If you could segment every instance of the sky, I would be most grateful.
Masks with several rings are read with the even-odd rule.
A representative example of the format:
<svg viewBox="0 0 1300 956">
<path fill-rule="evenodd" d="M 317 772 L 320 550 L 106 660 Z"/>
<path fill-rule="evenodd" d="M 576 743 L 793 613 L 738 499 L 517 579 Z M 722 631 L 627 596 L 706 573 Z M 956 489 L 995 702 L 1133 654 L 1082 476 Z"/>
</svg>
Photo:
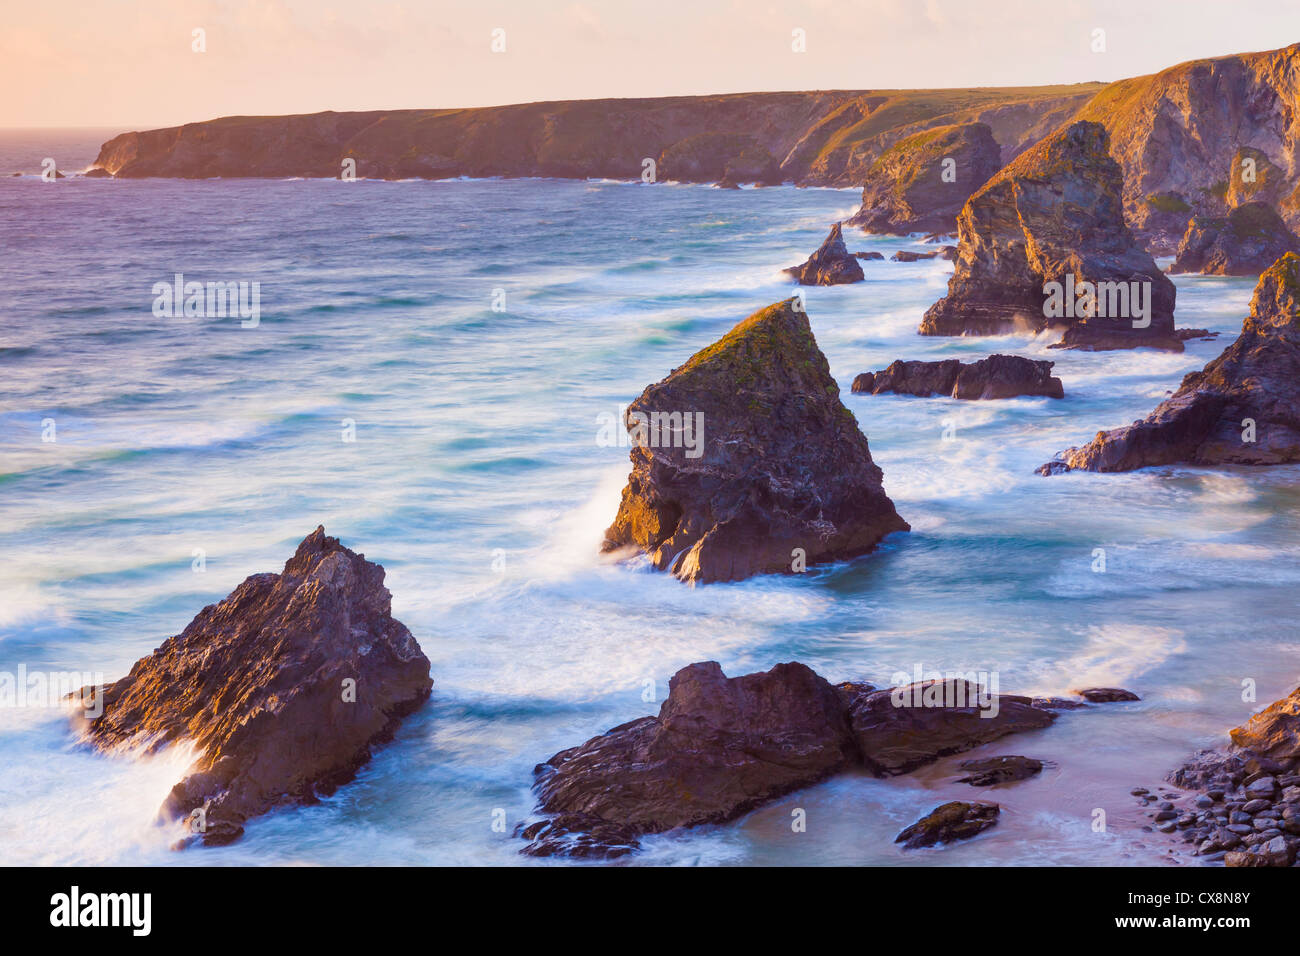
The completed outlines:
<svg viewBox="0 0 1300 956">
<path fill-rule="evenodd" d="M 560 99 L 786 90 L 998 86 L 1105 81 L 1150 73 L 1189 59 L 1276 48 L 1300 41 L 1300 2 L 1283 0 L 801 0 L 465 0 L 63 0 L 53 6 L 24 0 L 0 0 L 0 127 L 107 127 L 121 130 L 153 128 L 231 115 L 374 109 L 463 107 Z"/>
</svg>

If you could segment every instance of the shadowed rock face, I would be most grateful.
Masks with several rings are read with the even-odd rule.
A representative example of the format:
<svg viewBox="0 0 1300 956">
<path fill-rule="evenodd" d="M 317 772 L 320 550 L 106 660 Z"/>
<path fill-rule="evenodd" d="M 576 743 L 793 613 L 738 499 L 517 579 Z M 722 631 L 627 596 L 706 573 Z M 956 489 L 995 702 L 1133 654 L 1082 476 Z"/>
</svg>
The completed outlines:
<svg viewBox="0 0 1300 956">
<path fill-rule="evenodd" d="M 938 394 L 965 400 L 992 400 L 1026 395 L 1060 398 L 1064 395 L 1061 380 L 1050 375 L 1054 362 L 1033 360 L 1017 356 L 996 354 L 972 363 L 963 363 L 955 359 L 935 361 L 896 361 L 882 371 L 857 375 L 852 384 L 852 392 L 875 394 L 890 392 L 925 397 Z"/>
<path fill-rule="evenodd" d="M 1178 250 L 1176 261 L 1170 269 L 1170 273 L 1198 273 L 1218 275 L 1258 275 L 1285 253 L 1300 251 L 1300 242 L 1273 208 L 1261 202 L 1249 202 L 1237 207 L 1225 218 L 1195 217 L 1191 220 Z"/>
<path fill-rule="evenodd" d="M 1128 426 L 1098 433 L 1088 445 L 1066 450 L 1054 461 L 1039 467 L 1038 473 L 1046 475 L 1075 470 L 1112 472 L 1173 463 L 1274 465 L 1300 460 L 1300 256 L 1288 252 L 1260 277 L 1240 337 L 1201 371 L 1187 374 L 1178 390 L 1145 419 Z"/>
<path fill-rule="evenodd" d="M 821 246 L 801 265 L 783 270 L 803 285 L 826 285 L 845 284 L 864 280 L 864 273 L 855 256 L 849 254 L 843 239 L 840 223 L 835 223 Z"/>
<path fill-rule="evenodd" d="M 1123 219 L 1121 170 L 1107 152 L 1107 134 L 1100 124 L 1081 122 L 1062 129 L 1013 161 L 972 196 L 958 216 L 958 257 L 947 295 L 926 312 L 919 331 L 928 335 L 999 334 L 1019 330 L 1064 329 L 1063 348 L 1108 349 L 1147 346 L 1181 352 L 1183 344 L 1173 331 L 1175 289 L 1147 252 L 1136 244 Z M 1060 309 L 1053 310 L 1048 283 L 1061 285 Z M 1094 284 L 1099 282 L 1124 284 L 1104 292 Z M 1091 288 L 1096 294 L 1091 300 L 1074 292 Z M 1136 293 L 1143 299 L 1145 316 L 1138 315 Z"/>
<path fill-rule="evenodd" d="M 954 801 L 940 806 L 925 817 L 902 831 L 895 839 L 895 843 L 903 843 L 905 849 L 913 849 L 970 838 L 996 824 L 1000 813 L 1000 807 L 994 803 Z"/>
<path fill-rule="evenodd" d="M 861 208 L 848 222 L 868 233 L 905 234 L 912 232 L 949 232 L 954 229 L 958 214 L 968 198 L 1001 167 L 1001 152 L 989 126 L 982 122 L 932 128 L 901 139 L 879 157 L 868 172 L 862 196 Z"/>
<path fill-rule="evenodd" d="M 766 801 L 822 779 L 847 765 L 855 751 L 839 696 L 833 687 L 803 664 L 781 663 L 767 672 L 727 679 L 716 661 L 686 666 L 671 679 L 668 697 L 657 716 L 633 721 L 556 755 L 537 769 L 540 810 L 564 822 L 564 814 L 584 814 L 588 825 L 613 822 L 624 828 L 618 835 L 623 846 L 630 835 L 729 820 Z M 548 856 L 558 849 L 555 840 L 545 840 L 525 852 Z"/>
<path fill-rule="evenodd" d="M 102 688 L 103 715 L 83 726 L 84 738 L 101 751 L 158 750 L 170 744 L 192 743 L 199 756 L 162 805 L 163 818 L 181 819 L 208 844 L 226 844 L 241 835 L 244 822 L 280 803 L 311 802 L 348 781 L 369 758 L 371 745 L 389 738 L 400 720 L 430 695 L 429 662 L 406 627 L 393 618 L 382 567 L 347 549 L 319 527 L 302 542 L 281 573 L 253 574 L 223 601 L 205 608 L 183 631 L 137 662 L 126 677 Z M 95 702 L 96 688 L 81 691 L 85 703 Z M 190 814 L 201 807 L 205 826 Z"/>
<path fill-rule="evenodd" d="M 815 341 L 806 314 L 795 309 L 793 298 L 758 311 L 660 382 L 647 388 L 628 410 L 628 430 L 633 436 L 632 469 L 615 521 L 605 533 L 604 552 L 636 547 L 649 555 L 655 566 L 689 582 L 732 581 L 758 573 L 791 572 L 798 548 L 808 563 L 848 558 L 871 551 L 885 534 L 909 529 L 884 491 L 881 470 L 872 461 L 867 440 L 839 398 L 838 388 Z M 694 423 L 693 447 L 661 429 L 639 427 L 656 422 Z"/>
</svg>

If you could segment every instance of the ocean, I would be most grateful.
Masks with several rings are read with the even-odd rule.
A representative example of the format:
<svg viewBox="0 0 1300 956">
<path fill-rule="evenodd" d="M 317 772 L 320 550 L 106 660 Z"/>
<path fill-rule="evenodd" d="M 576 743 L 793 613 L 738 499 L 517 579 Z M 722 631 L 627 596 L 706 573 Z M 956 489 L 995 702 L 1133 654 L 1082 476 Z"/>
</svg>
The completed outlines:
<svg viewBox="0 0 1300 956">
<path fill-rule="evenodd" d="M 950 263 L 864 261 L 865 283 L 804 290 L 812 327 L 911 533 L 890 536 L 873 555 L 786 575 L 692 589 L 640 562 L 606 563 L 597 552 L 629 470 L 628 449 L 599 442 L 600 422 L 755 310 L 793 294 L 780 268 L 801 262 L 856 205 L 856 191 L 567 181 L 39 180 L 44 155 L 72 173 L 91 163 L 105 131 L 0 133 L 0 608 L 0 671 L 79 671 L 114 679 L 251 573 L 277 570 L 316 525 L 386 568 L 395 611 L 432 661 L 433 697 L 348 785 L 318 805 L 273 811 L 230 847 L 175 852 L 153 815 L 186 763 L 183 752 L 142 760 L 99 756 L 77 745 L 59 708 L 0 708 L 0 862 L 14 864 L 371 864 L 570 865 L 522 857 L 511 829 L 532 812 L 532 767 L 557 751 L 660 707 L 672 673 L 690 662 L 716 659 L 731 676 L 798 659 L 829 679 L 887 683 L 897 671 L 996 671 L 1002 693 L 1061 694 L 1082 686 L 1126 686 L 1143 700 L 1062 714 L 1055 724 L 887 781 L 851 773 L 788 796 L 729 824 L 649 837 L 627 864 L 1158 864 L 1183 845 L 1147 831 L 1130 788 L 1155 785 L 1184 758 L 1295 686 L 1300 669 L 1294 622 L 1300 571 L 1300 470 L 1162 467 L 1123 475 L 1034 475 L 1057 451 L 1140 417 L 1232 341 L 1247 310 L 1254 280 L 1178 276 L 1177 324 L 1223 332 L 1217 341 L 1189 341 L 1186 353 L 1049 351 L 1050 337 L 926 338 L 914 334 L 923 311 L 944 294 Z M 897 359 L 980 358 L 995 351 L 1055 360 L 1067 397 L 981 402 L 849 394 L 852 377 Z M 1001 823 L 976 839 L 937 851 L 899 851 L 896 832 L 942 802 L 982 794 L 954 781 L 961 758 L 1019 752 L 1048 763 L 1040 777 L 981 793 L 1003 804 Z M 185 279 L 260 283 L 260 320 L 155 316 L 153 286 Z M 919 248 L 914 240 L 853 235 L 850 250 Z M 806 831 L 791 829 L 793 809 L 806 810 Z"/>
</svg>

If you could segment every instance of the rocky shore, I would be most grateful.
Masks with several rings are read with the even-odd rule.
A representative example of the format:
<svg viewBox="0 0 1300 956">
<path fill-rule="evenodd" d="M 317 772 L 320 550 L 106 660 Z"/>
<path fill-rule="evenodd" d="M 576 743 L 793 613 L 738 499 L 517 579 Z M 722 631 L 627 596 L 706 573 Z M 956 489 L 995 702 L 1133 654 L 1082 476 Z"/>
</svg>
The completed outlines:
<svg viewBox="0 0 1300 956">
<path fill-rule="evenodd" d="M 190 835 L 208 845 L 225 845 L 241 836 L 246 821 L 281 804 L 313 802 L 350 780 L 370 758 L 371 748 L 390 738 L 400 721 L 431 693 L 430 664 L 408 629 L 393 617 L 383 568 L 346 548 L 319 527 L 303 540 L 281 573 L 252 574 L 222 602 L 204 608 L 184 630 L 134 665 L 127 676 L 102 688 L 88 687 L 79 692 L 83 709 L 103 714 L 79 727 L 83 740 L 102 752 L 154 753 L 173 745 L 193 745 L 197 758 L 162 804 L 161 819 L 181 822 Z"/>
</svg>

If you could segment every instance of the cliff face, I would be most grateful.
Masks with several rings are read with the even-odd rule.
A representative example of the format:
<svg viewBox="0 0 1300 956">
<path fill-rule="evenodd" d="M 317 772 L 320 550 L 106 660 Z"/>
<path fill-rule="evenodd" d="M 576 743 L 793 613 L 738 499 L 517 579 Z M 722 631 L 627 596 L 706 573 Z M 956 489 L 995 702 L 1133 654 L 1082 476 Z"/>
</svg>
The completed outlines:
<svg viewBox="0 0 1300 956">
<path fill-rule="evenodd" d="M 551 102 L 471 109 L 415 110 L 230 117 L 145 132 L 124 133 L 104 144 L 95 165 L 121 177 L 337 177 L 344 158 L 355 158 L 357 176 L 379 178 L 439 178 L 459 176 L 533 176 L 641 179 L 645 159 L 655 160 L 657 180 L 789 182 L 811 185 L 858 185 L 879 154 L 902 138 L 933 126 L 979 121 L 985 115 L 1004 146 L 1016 151 L 1044 132 L 1044 121 L 1082 105 L 1102 87 L 1098 83 L 1073 86 L 905 91 L 823 91 Z"/>
<path fill-rule="evenodd" d="M 863 192 L 861 210 L 848 221 L 869 233 L 949 232 L 955 228 L 957 216 L 967 199 L 1001 167 L 1001 152 L 988 124 L 971 123 L 933 128 L 902 139 L 880 156 L 869 170 Z"/>
<path fill-rule="evenodd" d="M 958 257 L 947 295 L 925 313 L 919 332 L 929 335 L 998 334 L 1023 329 L 1065 328 L 1063 347 L 1101 349 L 1148 346 L 1181 351 L 1183 346 L 1173 330 L 1174 287 L 1147 252 L 1137 245 L 1121 214 L 1121 170 L 1108 153 L 1105 129 L 1096 123 L 1079 122 L 1057 132 L 1011 162 L 971 197 L 958 216 Z M 1106 295 L 1098 283 L 1108 283 Z M 1048 292 L 1055 285 L 1056 300 Z"/>
<path fill-rule="evenodd" d="M 1300 118 L 1300 43 L 1282 49 L 1187 62 L 1155 74 L 1111 83 L 1074 116 L 1105 125 L 1110 135 L 1111 153 L 1124 171 L 1124 209 L 1130 225 L 1147 239 L 1149 247 L 1172 252 L 1193 214 L 1222 215 L 1240 200 L 1259 199 L 1276 204 L 1291 228 L 1300 227 L 1300 197 L 1296 193 Z M 1186 205 L 1170 221 L 1169 206 Z"/>
</svg>

